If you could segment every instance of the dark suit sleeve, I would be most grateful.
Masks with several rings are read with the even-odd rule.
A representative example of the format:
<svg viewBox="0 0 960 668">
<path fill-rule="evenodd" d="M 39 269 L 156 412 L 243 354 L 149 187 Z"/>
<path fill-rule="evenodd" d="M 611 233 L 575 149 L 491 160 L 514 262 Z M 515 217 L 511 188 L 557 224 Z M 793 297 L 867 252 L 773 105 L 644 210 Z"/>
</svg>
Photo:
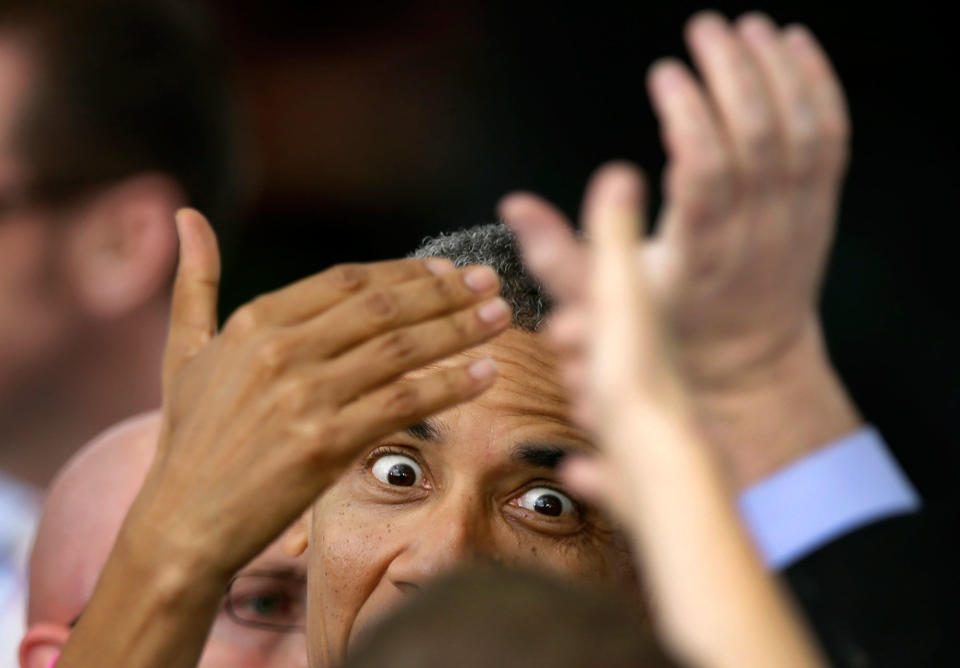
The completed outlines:
<svg viewBox="0 0 960 668">
<path fill-rule="evenodd" d="M 936 521 L 928 511 L 881 520 L 857 530 L 829 544 L 787 568 L 784 575 L 833 665 L 854 668 L 894 667 L 960 666 L 960 617 L 957 613 L 958 604 L 955 552 L 947 547 L 955 528 L 954 522 Z"/>
</svg>

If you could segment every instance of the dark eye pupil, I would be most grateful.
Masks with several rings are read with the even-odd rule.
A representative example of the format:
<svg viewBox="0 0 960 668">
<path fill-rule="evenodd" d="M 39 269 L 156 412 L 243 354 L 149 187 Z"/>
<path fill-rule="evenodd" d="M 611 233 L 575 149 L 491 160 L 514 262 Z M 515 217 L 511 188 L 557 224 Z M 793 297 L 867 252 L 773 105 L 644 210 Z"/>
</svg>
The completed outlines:
<svg viewBox="0 0 960 668">
<path fill-rule="evenodd" d="M 276 597 L 261 596 L 257 598 L 251 603 L 256 613 L 263 615 L 267 615 L 276 611 L 280 606 L 280 604 Z"/>
<path fill-rule="evenodd" d="M 410 465 L 400 463 L 392 466 L 387 473 L 387 479 L 390 484 L 401 486 L 412 486 L 416 479 L 416 474 L 414 470 Z"/>
<path fill-rule="evenodd" d="M 557 496 L 550 494 L 545 494 L 538 497 L 534 504 L 535 511 L 549 516 L 559 516 L 562 511 L 562 502 Z"/>
</svg>

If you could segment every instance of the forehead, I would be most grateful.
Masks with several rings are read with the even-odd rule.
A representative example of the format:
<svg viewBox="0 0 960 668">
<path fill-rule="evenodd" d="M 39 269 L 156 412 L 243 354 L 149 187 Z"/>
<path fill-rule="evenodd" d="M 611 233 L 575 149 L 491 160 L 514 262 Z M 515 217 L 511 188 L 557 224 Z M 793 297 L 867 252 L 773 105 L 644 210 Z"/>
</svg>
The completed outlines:
<svg viewBox="0 0 960 668">
<path fill-rule="evenodd" d="M 431 419 L 445 437 L 457 439 L 479 437 L 491 444 L 503 443 L 508 444 L 523 440 L 549 436 L 552 441 L 574 445 L 587 444 L 586 435 L 568 419 L 568 400 L 559 378 L 557 356 L 542 334 L 513 329 L 476 348 L 433 366 L 462 365 L 472 359 L 491 357 L 497 365 L 498 374 L 494 385 L 478 398 L 442 412 Z M 410 375 L 419 376 L 429 372 L 429 367 Z"/>
</svg>

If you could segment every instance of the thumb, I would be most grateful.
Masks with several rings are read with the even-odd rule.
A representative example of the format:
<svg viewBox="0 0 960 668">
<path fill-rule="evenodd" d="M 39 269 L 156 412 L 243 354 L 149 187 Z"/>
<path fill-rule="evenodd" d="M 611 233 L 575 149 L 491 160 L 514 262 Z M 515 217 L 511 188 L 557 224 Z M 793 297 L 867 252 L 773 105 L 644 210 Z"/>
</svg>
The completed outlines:
<svg viewBox="0 0 960 668">
<path fill-rule="evenodd" d="M 217 332 L 217 306 L 221 267 L 216 235 L 205 217 L 196 210 L 186 208 L 178 211 L 175 218 L 180 245 L 180 257 L 173 289 L 169 332 L 163 362 L 163 385 L 165 395 L 176 375 L 185 363 L 195 355 Z"/>
</svg>

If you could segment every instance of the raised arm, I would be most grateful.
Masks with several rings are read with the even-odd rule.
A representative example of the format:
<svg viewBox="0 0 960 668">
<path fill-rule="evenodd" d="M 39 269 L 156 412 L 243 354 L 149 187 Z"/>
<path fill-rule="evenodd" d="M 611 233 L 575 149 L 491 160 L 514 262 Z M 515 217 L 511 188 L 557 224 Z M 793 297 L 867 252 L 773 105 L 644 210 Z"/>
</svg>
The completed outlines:
<svg viewBox="0 0 960 668">
<path fill-rule="evenodd" d="M 563 474 L 572 488 L 612 509 L 631 535 L 662 639 L 674 656 L 686 665 L 710 668 L 753 666 L 814 666 L 823 665 L 813 642 L 789 601 L 758 557 L 735 511 L 734 495 L 700 421 L 695 401 L 681 372 L 663 318 L 646 281 L 637 279 L 632 254 L 642 217 L 642 184 L 636 171 L 622 164 L 601 169 L 589 188 L 584 207 L 584 221 L 591 236 L 590 277 L 586 299 L 563 304 L 555 322 L 555 337 L 564 348 L 576 415 L 597 438 L 603 454 L 598 458 L 570 462 Z"/>
<path fill-rule="evenodd" d="M 635 270 L 649 281 L 652 296 L 661 306 L 676 343 L 678 360 L 704 413 L 706 427 L 741 490 L 863 424 L 832 366 L 823 345 L 817 303 L 848 156 L 849 126 L 842 89 L 824 52 L 806 28 L 795 26 L 780 30 L 764 15 L 746 15 L 733 26 L 716 13 L 703 13 L 691 19 L 684 34 L 701 79 L 680 62 L 669 58 L 654 65 L 648 78 L 650 97 L 659 120 L 668 161 L 663 184 L 665 198 L 654 238 L 635 251 Z M 520 193 L 504 199 L 500 211 L 527 249 L 527 262 L 546 279 L 558 300 L 578 297 L 587 276 L 585 251 L 562 214 L 537 196 Z"/>
<path fill-rule="evenodd" d="M 334 480 L 367 442 L 484 391 L 492 382 L 496 371 L 489 360 L 479 360 L 466 367 L 437 370 L 411 381 L 401 378 L 406 372 L 482 342 L 509 326 L 509 309 L 488 307 L 499 299 L 497 276 L 487 266 L 458 270 L 444 260 L 407 260 L 336 267 L 251 302 L 234 314 L 220 333 L 215 332 L 219 261 L 214 233 L 197 211 L 181 211 L 177 218 L 181 249 L 164 370 L 163 425 L 157 453 L 143 487 L 127 517 L 97 587 L 59 661 L 58 668 L 194 666 L 230 575 L 273 540 Z"/>
</svg>

